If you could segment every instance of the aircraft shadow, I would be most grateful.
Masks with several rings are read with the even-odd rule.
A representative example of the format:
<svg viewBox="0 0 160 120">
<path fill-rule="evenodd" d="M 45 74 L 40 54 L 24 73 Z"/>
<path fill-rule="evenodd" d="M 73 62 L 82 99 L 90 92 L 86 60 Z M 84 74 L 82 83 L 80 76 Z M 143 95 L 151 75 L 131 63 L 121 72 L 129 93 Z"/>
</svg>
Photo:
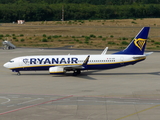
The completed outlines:
<svg viewBox="0 0 160 120">
<path fill-rule="evenodd" d="M 20 75 L 17 75 L 17 73 L 12 73 L 12 75 L 19 76 L 47 76 L 51 74 L 45 72 L 45 73 L 40 72 L 26 71 L 20 71 Z"/>
<path fill-rule="evenodd" d="M 139 73 L 100 73 L 92 72 L 88 72 L 84 74 L 85 76 L 85 74 L 92 75 L 115 75 L 113 76 L 118 75 L 148 75 L 146 74 L 156 75 L 160 76 L 160 72 L 153 72 L 141 73 L 137 72 Z"/>
<path fill-rule="evenodd" d="M 92 80 L 98 80 L 93 77 L 93 76 L 108 75 L 109 76 L 124 75 L 148 75 L 148 74 L 152 75 L 156 75 L 160 76 L 160 72 L 155 72 L 141 73 L 95 73 L 100 71 L 97 70 L 95 71 L 82 72 L 82 74 L 76 76 L 72 76 L 74 75 L 70 73 L 65 75 L 56 75 L 52 77 L 67 77 L 71 76 L 79 78 L 87 79 Z"/>
<path fill-rule="evenodd" d="M 98 76 L 105 75 L 109 76 L 124 75 L 148 75 L 148 74 L 152 75 L 156 75 L 160 76 L 160 72 L 154 72 L 140 73 L 141 72 L 135 73 L 106 73 L 106 71 L 101 73 L 98 72 L 102 71 L 104 70 L 96 70 L 92 71 L 83 72 L 79 75 L 75 76 L 74 77 L 72 73 L 67 73 L 64 75 L 65 74 L 57 75 L 53 75 L 51 76 L 56 78 L 57 77 L 73 77 L 86 79 L 91 80 L 98 80 L 94 78 L 94 76 Z M 28 75 L 42 76 L 47 75 L 47 76 L 51 74 L 47 73 L 22 73 L 22 77 L 24 74 L 25 76 Z"/>
</svg>

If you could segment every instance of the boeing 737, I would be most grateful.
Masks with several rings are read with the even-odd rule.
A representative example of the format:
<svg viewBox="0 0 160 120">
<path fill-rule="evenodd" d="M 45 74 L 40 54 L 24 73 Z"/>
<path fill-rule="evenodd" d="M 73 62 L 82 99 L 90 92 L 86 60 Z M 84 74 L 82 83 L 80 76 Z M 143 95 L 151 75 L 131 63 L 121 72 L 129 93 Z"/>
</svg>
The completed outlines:
<svg viewBox="0 0 160 120">
<path fill-rule="evenodd" d="M 45 70 L 49 71 L 50 74 L 57 74 L 61 73 L 65 74 L 68 71 L 73 71 L 73 75 L 77 75 L 81 73 L 81 71 L 88 70 L 100 70 L 111 69 L 125 66 L 129 65 L 133 65 L 137 63 L 138 62 L 145 60 L 147 56 L 151 54 L 152 52 L 147 53 L 145 54 L 144 52 L 146 45 L 147 40 L 150 27 L 144 27 L 131 42 L 126 49 L 122 50 L 122 51 L 111 54 L 106 54 L 108 48 L 107 46 L 101 54 L 91 55 L 47 55 L 31 56 L 27 56 L 19 57 L 12 59 L 8 62 L 4 64 L 4 68 L 9 68 L 13 72 L 17 72 L 18 75 L 20 75 L 20 71 L 40 71 Z"/>
</svg>

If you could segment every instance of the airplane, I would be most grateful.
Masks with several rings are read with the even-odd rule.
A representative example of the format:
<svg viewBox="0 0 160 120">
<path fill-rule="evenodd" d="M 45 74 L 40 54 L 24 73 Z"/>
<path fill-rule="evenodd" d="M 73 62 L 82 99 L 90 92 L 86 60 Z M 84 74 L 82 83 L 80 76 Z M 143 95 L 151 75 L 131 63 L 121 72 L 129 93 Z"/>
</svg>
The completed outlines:
<svg viewBox="0 0 160 120">
<path fill-rule="evenodd" d="M 153 53 L 154 52 L 145 53 L 147 54 L 144 53 L 148 36 L 150 27 L 143 27 L 141 30 L 131 42 L 124 50 L 111 54 L 106 54 L 108 49 L 108 47 L 107 46 L 101 54 L 85 55 L 69 55 L 71 54 L 65 55 L 47 55 L 29 56 L 25 56 L 19 57 L 12 59 L 8 62 L 3 65 L 5 68 L 9 68 L 13 72 L 17 72 L 17 75 L 20 75 L 20 71 L 40 71 L 45 70 L 49 71 L 50 74 L 64 74 L 68 72 L 69 71 L 73 71 L 73 75 L 77 75 L 81 73 L 81 71 L 88 70 L 101 70 L 117 68 L 122 67 L 129 65 L 133 65 L 141 61 L 145 60 L 147 56 Z"/>
</svg>

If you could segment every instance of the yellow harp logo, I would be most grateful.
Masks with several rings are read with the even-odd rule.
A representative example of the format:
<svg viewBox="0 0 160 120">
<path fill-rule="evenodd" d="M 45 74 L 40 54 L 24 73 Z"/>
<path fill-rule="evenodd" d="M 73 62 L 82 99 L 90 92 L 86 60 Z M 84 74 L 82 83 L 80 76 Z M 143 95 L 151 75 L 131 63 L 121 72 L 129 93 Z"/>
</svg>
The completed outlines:
<svg viewBox="0 0 160 120">
<path fill-rule="evenodd" d="M 141 51 L 144 46 L 146 42 L 146 39 L 139 38 L 134 40 L 134 43 Z"/>
</svg>

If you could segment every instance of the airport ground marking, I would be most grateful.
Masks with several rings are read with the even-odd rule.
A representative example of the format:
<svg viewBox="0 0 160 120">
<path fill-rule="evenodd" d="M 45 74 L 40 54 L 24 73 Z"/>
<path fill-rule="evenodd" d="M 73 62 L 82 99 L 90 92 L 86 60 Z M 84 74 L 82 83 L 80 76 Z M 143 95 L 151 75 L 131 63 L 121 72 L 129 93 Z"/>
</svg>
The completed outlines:
<svg viewBox="0 0 160 120">
<path fill-rule="evenodd" d="M 6 102 L 2 102 L 1 104 L 5 104 L 11 101 L 10 100 L 10 99 L 6 97 L 1 97 L 0 95 L 0 98 L 4 99 L 8 99 L 7 100 Z"/>
<path fill-rule="evenodd" d="M 35 99 L 27 101 L 20 103 L 16 104 L 18 105 L 21 105 L 27 103 L 35 101 L 42 99 L 45 99 L 43 98 L 39 98 Z"/>
<path fill-rule="evenodd" d="M 2 115 L 14 112 L 18 111 L 29 108 L 37 106 L 44 104 L 50 103 L 56 101 L 62 100 L 70 97 L 73 97 L 73 95 L 69 95 L 71 96 L 68 96 L 56 99 L 44 102 L 37 104 L 32 105 L 20 108 L 19 108 L 12 110 L 0 113 L 0 115 Z"/>
<path fill-rule="evenodd" d="M 116 119 L 117 120 L 121 120 L 125 118 L 129 117 L 142 112 L 155 108 L 160 106 L 160 105 L 157 105 L 153 106 L 149 108 L 147 108 L 143 110 L 136 112 L 132 114 L 130 114 L 126 116 Z"/>
</svg>

